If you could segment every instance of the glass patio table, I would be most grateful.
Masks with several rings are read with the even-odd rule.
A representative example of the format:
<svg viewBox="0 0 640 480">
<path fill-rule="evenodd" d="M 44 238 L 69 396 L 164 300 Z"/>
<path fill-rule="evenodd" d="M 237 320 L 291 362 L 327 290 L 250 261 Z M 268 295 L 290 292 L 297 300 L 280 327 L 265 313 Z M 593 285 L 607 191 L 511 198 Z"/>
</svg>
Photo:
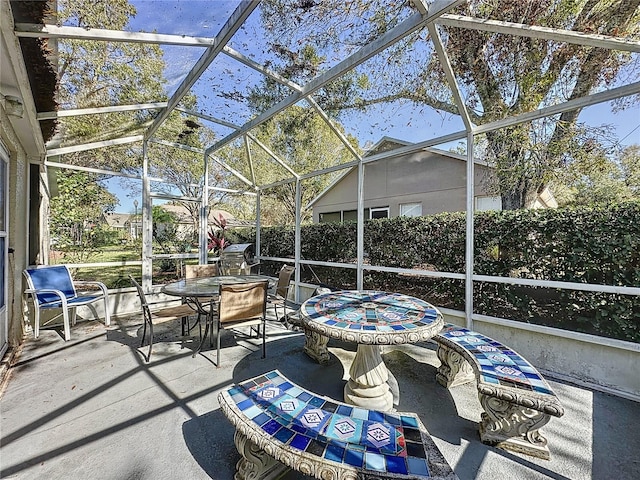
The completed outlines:
<svg viewBox="0 0 640 480">
<path fill-rule="evenodd" d="M 218 296 L 220 285 L 239 284 L 268 281 L 270 286 L 276 281 L 273 277 L 262 275 L 223 275 L 218 276 L 184 279 L 164 285 L 161 289 L 162 292 L 168 295 L 181 297 L 196 308 L 199 314 L 204 315 L 206 319 L 205 331 L 199 346 L 194 353 L 194 357 L 201 350 L 212 323 L 214 308 L 205 308 L 201 299 L 210 299 Z"/>
<path fill-rule="evenodd" d="M 272 277 L 261 275 L 219 275 L 221 276 L 204 277 L 200 278 L 184 279 L 164 285 L 160 291 L 168 295 L 194 299 L 206 297 L 212 297 L 218 295 L 220 285 L 250 283 L 264 281 L 268 281 L 272 283 L 276 280 Z"/>
<path fill-rule="evenodd" d="M 346 403 L 370 409 L 387 411 L 393 409 L 394 393 L 397 397 L 397 384 L 383 362 L 380 350 L 381 345 L 394 345 L 426 341 L 438 333 L 443 327 L 443 317 L 436 307 L 420 299 L 402 294 L 377 291 L 335 291 L 312 297 L 303 303 L 300 310 L 301 321 L 305 332 L 304 352 L 322 364 L 329 360 L 327 345 L 329 337 L 358 344 L 357 352 L 349 371 L 349 379 L 344 389 L 344 399 Z M 395 393 L 389 386 L 390 381 L 395 385 Z"/>
</svg>

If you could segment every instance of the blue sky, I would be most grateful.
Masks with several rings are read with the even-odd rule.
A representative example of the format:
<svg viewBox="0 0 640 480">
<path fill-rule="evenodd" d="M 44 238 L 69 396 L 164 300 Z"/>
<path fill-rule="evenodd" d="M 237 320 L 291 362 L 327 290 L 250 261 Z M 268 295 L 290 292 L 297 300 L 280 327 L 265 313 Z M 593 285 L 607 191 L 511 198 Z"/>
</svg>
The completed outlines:
<svg viewBox="0 0 640 480">
<path fill-rule="evenodd" d="M 364 114 L 350 114 L 344 124 L 347 131 L 357 137 L 361 145 L 378 140 L 385 135 L 411 142 L 418 142 L 464 129 L 460 117 L 439 113 L 429 108 L 404 105 L 389 105 L 382 107 L 372 107 Z M 133 0 L 139 14 L 130 23 L 130 30 L 214 37 L 239 2 L 217 0 L 163 1 Z M 243 89 L 260 80 L 261 75 L 221 54 L 219 65 L 212 65 L 193 88 L 199 99 L 199 106 L 203 112 L 223 118 L 240 125 L 249 119 L 249 112 L 243 102 L 221 97 L 216 93 L 219 89 L 229 89 L 229 82 L 233 82 L 233 87 Z M 611 104 L 606 103 L 584 108 L 578 120 L 591 126 L 612 125 L 623 146 L 640 142 L 640 108 L 637 104 L 625 110 L 613 114 Z M 168 95 L 172 93 L 201 55 L 204 49 L 189 47 L 162 47 L 165 53 L 167 86 Z M 256 9 L 244 27 L 232 38 L 231 47 L 261 62 L 269 58 L 270 53 L 263 46 L 267 43 L 260 38 L 259 19 L 259 9 Z M 118 212 L 134 212 L 133 199 L 112 182 L 111 190 L 122 199 Z M 207 123 L 222 138 L 230 131 Z"/>
</svg>

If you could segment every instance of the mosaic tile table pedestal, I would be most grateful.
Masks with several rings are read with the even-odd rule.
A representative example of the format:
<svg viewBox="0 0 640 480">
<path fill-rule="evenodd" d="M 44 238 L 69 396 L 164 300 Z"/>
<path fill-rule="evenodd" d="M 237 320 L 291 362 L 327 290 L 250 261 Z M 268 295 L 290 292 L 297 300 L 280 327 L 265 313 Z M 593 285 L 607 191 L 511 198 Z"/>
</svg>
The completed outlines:
<svg viewBox="0 0 640 480">
<path fill-rule="evenodd" d="M 349 379 L 344 391 L 344 402 L 365 408 L 387 411 L 393 409 L 393 405 L 398 403 L 398 391 L 397 384 L 382 360 L 380 346 L 419 342 L 429 340 L 442 329 L 443 316 L 435 307 L 419 299 L 402 294 L 373 291 L 338 291 L 315 296 L 305 302 L 300 309 L 301 320 L 305 333 L 305 352 L 312 358 L 321 363 L 329 362 L 328 342 L 330 338 L 358 344 L 357 352 L 349 371 Z"/>
</svg>

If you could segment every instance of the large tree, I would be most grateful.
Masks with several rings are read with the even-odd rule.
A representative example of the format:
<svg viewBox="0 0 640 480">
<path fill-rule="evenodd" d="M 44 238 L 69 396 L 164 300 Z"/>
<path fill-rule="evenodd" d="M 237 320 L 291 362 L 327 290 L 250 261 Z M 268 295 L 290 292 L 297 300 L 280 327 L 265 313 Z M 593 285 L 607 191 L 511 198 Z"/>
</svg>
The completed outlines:
<svg viewBox="0 0 640 480">
<path fill-rule="evenodd" d="M 85 108 L 153 102 L 166 100 L 163 51 L 158 45 L 118 42 L 63 40 L 60 44 L 60 100 L 63 108 Z M 163 179 L 168 183 L 155 185 L 153 189 L 200 199 L 203 171 L 203 155 L 182 149 L 151 143 L 148 149 L 150 176 Z M 158 113 L 153 110 L 138 111 L 71 117 L 60 124 L 60 130 L 64 133 L 65 145 L 98 141 L 143 133 Z M 136 13 L 135 7 L 127 0 L 60 0 L 59 5 L 59 20 L 69 25 L 87 28 L 101 28 L 124 31 Z M 142 147 L 138 143 L 120 147 L 108 147 L 65 155 L 62 162 L 131 173 L 140 173 L 142 168 Z M 211 131 L 198 123 L 194 117 L 173 111 L 153 137 L 197 149 L 211 143 L 214 137 Z M 183 202 L 196 226 L 199 218 L 199 203 Z M 182 102 L 183 107 L 197 110 L 195 96 L 187 95 Z M 140 182 L 125 182 L 134 194 L 139 194 Z M 94 175 L 95 180 L 105 179 L 104 175 Z"/>
<path fill-rule="evenodd" d="M 133 104 L 145 102 L 166 100 L 163 71 L 164 65 L 162 50 L 156 45 L 116 42 L 107 42 L 65 39 L 59 42 L 59 101 L 62 108 L 86 108 Z M 156 111 L 136 111 L 72 117 L 62 120 L 59 127 L 64 135 L 65 145 L 104 140 L 141 133 L 153 118 Z M 58 2 L 59 22 L 78 27 L 123 30 L 136 13 L 135 8 L 126 0 L 62 0 Z M 65 156 L 65 162 L 118 170 L 139 165 L 139 148 L 106 148 L 77 153 Z"/>
<path fill-rule="evenodd" d="M 98 252 L 103 245 L 108 241 L 105 230 L 105 214 L 113 210 L 118 200 L 96 181 L 95 176 L 85 172 L 74 172 L 57 170 L 57 185 L 58 195 L 51 199 L 50 206 L 50 234 L 55 248 L 65 252 L 64 261 L 76 263 L 85 261 L 92 255 Z"/>
<path fill-rule="evenodd" d="M 616 85 L 622 75 L 630 78 L 638 73 L 637 57 L 618 51 L 447 26 L 441 33 L 473 122 L 480 125 L 559 102 L 578 98 L 600 89 Z M 323 51 L 325 56 L 348 53 L 366 44 L 411 14 L 407 3 L 370 0 L 307 2 L 288 2 L 281 0 L 264 0 L 262 17 L 273 54 L 295 66 L 308 57 L 300 53 L 311 45 Z M 449 89 L 444 87 L 445 77 L 427 31 L 423 30 L 414 34 L 367 62 L 339 97 L 320 90 L 318 97 L 322 105 L 332 111 L 365 109 L 368 105 L 410 102 L 454 114 L 458 112 Z M 579 108 L 545 120 L 508 127 L 486 134 L 486 159 L 495 161 L 504 208 L 522 208 L 549 184 L 558 168 L 572 161 L 572 153 L 563 148 L 571 135 L 581 112 Z M 640 0 L 470 0 L 453 12 L 467 16 L 636 39 L 640 34 Z M 299 74 L 314 70 L 298 67 L 295 72 Z M 323 64 L 313 68 L 322 71 Z"/>
</svg>

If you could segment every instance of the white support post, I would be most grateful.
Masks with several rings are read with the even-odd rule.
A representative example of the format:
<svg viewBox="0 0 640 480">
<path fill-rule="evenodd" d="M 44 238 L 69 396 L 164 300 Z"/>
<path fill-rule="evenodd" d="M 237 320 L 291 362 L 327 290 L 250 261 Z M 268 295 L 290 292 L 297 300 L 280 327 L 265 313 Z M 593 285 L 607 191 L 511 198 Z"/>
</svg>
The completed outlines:
<svg viewBox="0 0 640 480">
<path fill-rule="evenodd" d="M 151 192 L 149 175 L 148 144 L 145 140 L 143 143 L 143 174 L 142 183 L 143 187 L 142 196 L 142 219 L 143 223 L 142 236 L 142 286 L 145 291 L 149 291 L 152 284 L 152 234 L 153 230 L 152 217 Z"/>
<path fill-rule="evenodd" d="M 209 165 L 208 156 L 205 152 L 203 156 L 204 160 L 204 174 L 201 205 L 199 219 L 199 223 L 200 227 L 199 232 L 199 263 L 203 265 L 208 263 L 208 240 L 207 236 L 208 232 L 208 220 L 209 198 Z"/>
<path fill-rule="evenodd" d="M 472 132 L 467 133 L 467 167 L 466 171 L 467 179 L 466 192 L 467 190 L 466 203 L 466 220 L 465 265 L 465 308 L 466 326 L 469 330 L 473 330 L 473 322 L 472 318 L 474 306 L 473 303 L 473 276 L 474 254 L 474 177 L 474 137 Z"/>
<path fill-rule="evenodd" d="M 295 233 L 295 245 L 294 249 L 295 265 L 295 294 L 294 301 L 298 304 L 300 296 L 300 277 L 301 279 L 300 270 L 301 266 L 300 262 L 301 256 L 301 202 L 302 204 L 301 195 L 301 183 L 300 179 L 296 179 L 296 191 L 295 204 L 296 210 Z"/>
<path fill-rule="evenodd" d="M 364 165 L 362 161 L 359 161 L 358 166 L 358 176 L 357 199 L 357 279 L 357 283 L 356 285 L 358 290 L 363 290 L 364 239 Z"/>
<path fill-rule="evenodd" d="M 256 251 L 256 256 L 260 257 L 261 253 L 261 190 L 256 191 L 256 243 L 255 247 Z"/>
</svg>

